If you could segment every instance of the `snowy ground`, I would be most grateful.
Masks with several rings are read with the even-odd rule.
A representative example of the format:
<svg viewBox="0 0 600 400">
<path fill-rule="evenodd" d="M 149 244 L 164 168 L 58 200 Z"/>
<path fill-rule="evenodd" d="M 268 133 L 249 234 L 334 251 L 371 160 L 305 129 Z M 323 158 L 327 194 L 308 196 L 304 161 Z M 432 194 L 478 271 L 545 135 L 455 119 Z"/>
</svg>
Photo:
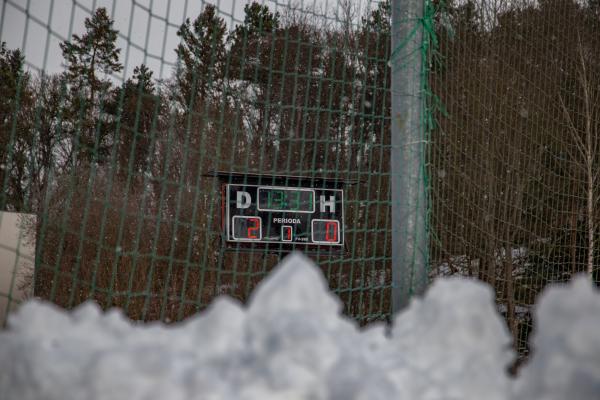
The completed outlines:
<svg viewBox="0 0 600 400">
<path fill-rule="evenodd" d="M 462 279 L 437 280 L 422 299 L 413 301 L 409 309 L 396 317 L 393 326 L 374 325 L 362 330 L 340 314 L 341 302 L 328 292 L 323 275 L 309 260 L 297 254 L 285 260 L 255 291 L 247 308 L 228 298 L 218 298 L 206 312 L 177 325 L 133 324 L 116 311 L 103 313 L 91 302 L 68 314 L 49 304 L 33 301 L 22 307 L 9 321 L 9 329 L 0 334 L 0 399 L 129 399 L 249 399 L 337 399 L 341 400 L 416 399 L 487 399 L 600 399 L 600 294 L 582 277 L 567 286 L 548 290 L 541 298 L 535 314 L 537 325 L 533 340 L 534 354 L 517 379 L 510 378 L 505 370 L 515 356 L 510 346 L 510 336 L 495 308 L 491 290 L 482 284 Z"/>
</svg>

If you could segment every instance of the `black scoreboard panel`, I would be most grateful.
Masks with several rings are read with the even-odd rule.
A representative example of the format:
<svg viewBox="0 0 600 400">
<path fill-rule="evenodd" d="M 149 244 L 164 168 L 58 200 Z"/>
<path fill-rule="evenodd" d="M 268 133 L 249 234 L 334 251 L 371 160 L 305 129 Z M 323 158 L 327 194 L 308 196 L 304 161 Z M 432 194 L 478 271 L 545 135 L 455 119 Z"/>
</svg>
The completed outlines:
<svg viewBox="0 0 600 400">
<path fill-rule="evenodd" d="M 344 246 L 344 202 L 343 189 L 274 186 L 243 184 L 226 184 L 224 196 L 224 227 L 227 242 L 247 242 L 331 246 Z"/>
</svg>

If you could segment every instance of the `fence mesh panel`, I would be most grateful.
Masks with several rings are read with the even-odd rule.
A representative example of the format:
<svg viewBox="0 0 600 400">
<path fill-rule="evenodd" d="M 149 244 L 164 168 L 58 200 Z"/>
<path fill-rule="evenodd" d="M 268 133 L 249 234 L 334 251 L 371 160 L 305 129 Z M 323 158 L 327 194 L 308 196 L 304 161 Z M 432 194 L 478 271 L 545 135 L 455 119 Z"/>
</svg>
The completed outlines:
<svg viewBox="0 0 600 400">
<path fill-rule="evenodd" d="M 4 210 L 36 214 L 36 221 L 18 224 L 25 240 L 35 240 L 35 273 L 18 281 L 33 286 L 33 294 L 70 308 L 92 297 L 104 307 L 119 306 L 133 319 L 177 321 L 208 305 L 217 294 L 228 294 L 243 301 L 282 255 L 262 252 L 258 244 L 225 249 L 222 238 L 222 182 L 208 172 L 217 171 L 337 179 L 345 182 L 345 245 L 342 252 L 332 253 L 319 246 L 314 254 L 335 292 L 345 301 L 345 312 L 363 322 L 390 317 L 389 134 L 389 3 L 343 2 L 331 4 L 227 3 L 201 3 L 133 1 L 39 3 L 6 0 L 2 2 L 2 68 L 2 159 L 0 208 Z M 10 288 L 2 293 L 12 302 L 15 298 Z"/>
<path fill-rule="evenodd" d="M 391 310 L 390 139 L 390 62 L 399 51 L 390 47 L 390 2 L 287 3 L 114 1 L 3 1 L 0 20 L 0 186 L 0 227 L 17 226 L 17 240 L 0 242 L 1 250 L 13 255 L 8 282 L 0 290 L 8 308 L 23 297 L 22 290 L 70 308 L 92 297 L 104 307 L 119 306 L 133 319 L 177 321 L 206 306 L 218 294 L 228 294 L 243 301 L 281 256 L 260 251 L 259 247 L 225 249 L 222 241 L 221 184 L 209 171 L 332 178 L 346 181 L 345 250 L 335 254 L 320 250 L 315 255 L 333 290 L 345 302 L 345 312 L 362 322 L 389 318 Z M 598 283 L 597 231 L 600 165 L 600 6 L 596 0 L 423 1 L 423 17 L 412 22 L 423 34 L 421 83 L 424 117 L 420 129 L 428 142 L 427 172 L 430 240 L 429 277 L 466 274 L 491 283 L 521 355 L 526 355 L 532 303 L 543 287 L 584 272 Z M 11 212 L 29 213 L 36 217 L 7 222 Z M 20 264 L 30 265 L 31 272 L 11 274 Z M 33 252 L 21 250 L 20 243 L 35 247 Z"/>
<path fill-rule="evenodd" d="M 564 282 L 577 273 L 587 273 L 595 282 L 599 282 L 597 233 L 600 165 L 600 9 L 597 1 L 581 2 L 567 0 L 513 1 L 481 0 L 454 3 L 438 16 L 439 50 L 432 62 L 431 84 L 443 107 L 436 114 L 437 128 L 432 136 L 430 151 L 432 242 L 432 275 L 457 274 L 474 276 L 491 284 L 495 289 L 500 310 L 505 316 L 521 356 L 528 354 L 527 339 L 532 327 L 530 311 L 538 293 L 549 283 Z"/>
</svg>

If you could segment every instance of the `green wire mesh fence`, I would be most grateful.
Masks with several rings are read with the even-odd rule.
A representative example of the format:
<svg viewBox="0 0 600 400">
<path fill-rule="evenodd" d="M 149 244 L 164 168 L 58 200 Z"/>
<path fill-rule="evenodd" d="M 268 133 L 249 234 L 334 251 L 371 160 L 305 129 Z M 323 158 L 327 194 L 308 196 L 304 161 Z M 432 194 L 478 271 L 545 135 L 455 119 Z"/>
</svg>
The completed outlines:
<svg viewBox="0 0 600 400">
<path fill-rule="evenodd" d="M 390 2 L 234 3 L 133 1 L 61 1 L 47 2 L 3 0 L 0 22 L 1 62 L 0 131 L 0 210 L 33 214 L 14 223 L 23 242 L 35 251 L 16 250 L 17 244 L 0 243 L 1 249 L 25 259 L 33 272 L 12 279 L 0 293 L 10 304 L 18 301 L 17 289 L 31 287 L 30 293 L 69 308 L 92 297 L 105 307 L 118 306 L 134 319 L 179 320 L 206 306 L 216 295 L 227 293 L 243 301 L 282 255 L 253 245 L 225 248 L 222 236 L 222 182 L 210 171 L 345 181 L 345 239 L 342 252 L 330 252 L 319 247 L 314 253 L 332 288 L 345 302 L 345 312 L 362 323 L 390 317 L 392 284 L 391 263 L 390 133 L 391 61 L 399 49 L 391 49 Z M 414 25 L 422 34 L 420 84 L 423 111 L 420 129 L 428 143 L 423 169 L 428 177 L 429 277 L 465 274 L 488 282 L 496 292 L 498 305 L 522 355 L 528 354 L 527 339 L 532 327 L 530 309 L 542 287 L 583 272 L 598 283 L 598 221 L 600 141 L 600 5 L 596 0 L 446 1 L 426 0 Z"/>
<path fill-rule="evenodd" d="M 2 41 L 10 39 L 18 44 L 3 47 L 3 77 L 2 174 L 1 209 L 35 214 L 35 221 L 18 225 L 26 240 L 35 241 L 34 272 L 28 279 L 35 295 L 70 308 L 92 297 L 104 307 L 120 306 L 132 319 L 178 321 L 210 303 L 220 293 L 243 300 L 283 255 L 252 243 L 228 247 L 223 244 L 222 205 L 223 181 L 216 178 L 216 170 L 236 176 L 267 175 L 288 177 L 303 176 L 318 187 L 323 180 L 344 185 L 344 246 L 334 253 L 320 245 L 311 249 L 333 288 L 346 304 L 346 312 L 362 322 L 390 317 L 389 136 L 389 3 L 347 3 L 300 5 L 269 3 L 198 4 L 133 1 L 51 3 L 42 12 L 40 3 L 3 1 Z M 13 301 L 11 289 L 2 294 Z"/>
<path fill-rule="evenodd" d="M 431 61 L 431 86 L 443 108 L 438 108 L 435 128 L 430 147 L 430 164 L 432 211 L 432 275 L 460 274 L 477 277 L 491 284 L 495 289 L 499 308 L 506 318 L 520 354 L 528 354 L 527 339 L 532 329 L 531 308 L 542 288 L 548 284 L 569 280 L 574 274 L 585 273 L 598 284 L 598 212 L 600 163 L 600 10 L 598 1 L 549 0 L 508 2 L 484 0 L 455 3 L 438 16 L 439 49 Z"/>
</svg>

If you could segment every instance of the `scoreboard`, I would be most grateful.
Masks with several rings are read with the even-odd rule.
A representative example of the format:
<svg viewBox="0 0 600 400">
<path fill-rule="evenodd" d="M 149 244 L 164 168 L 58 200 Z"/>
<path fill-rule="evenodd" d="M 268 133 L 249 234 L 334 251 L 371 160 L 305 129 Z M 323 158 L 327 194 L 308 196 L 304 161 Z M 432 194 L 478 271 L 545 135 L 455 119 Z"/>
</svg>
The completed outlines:
<svg viewBox="0 0 600 400">
<path fill-rule="evenodd" d="M 246 242 L 305 245 L 344 246 L 344 189 L 300 187 L 274 186 L 246 184 L 226 184 L 224 190 L 223 203 L 224 231 L 227 242 Z"/>
</svg>

